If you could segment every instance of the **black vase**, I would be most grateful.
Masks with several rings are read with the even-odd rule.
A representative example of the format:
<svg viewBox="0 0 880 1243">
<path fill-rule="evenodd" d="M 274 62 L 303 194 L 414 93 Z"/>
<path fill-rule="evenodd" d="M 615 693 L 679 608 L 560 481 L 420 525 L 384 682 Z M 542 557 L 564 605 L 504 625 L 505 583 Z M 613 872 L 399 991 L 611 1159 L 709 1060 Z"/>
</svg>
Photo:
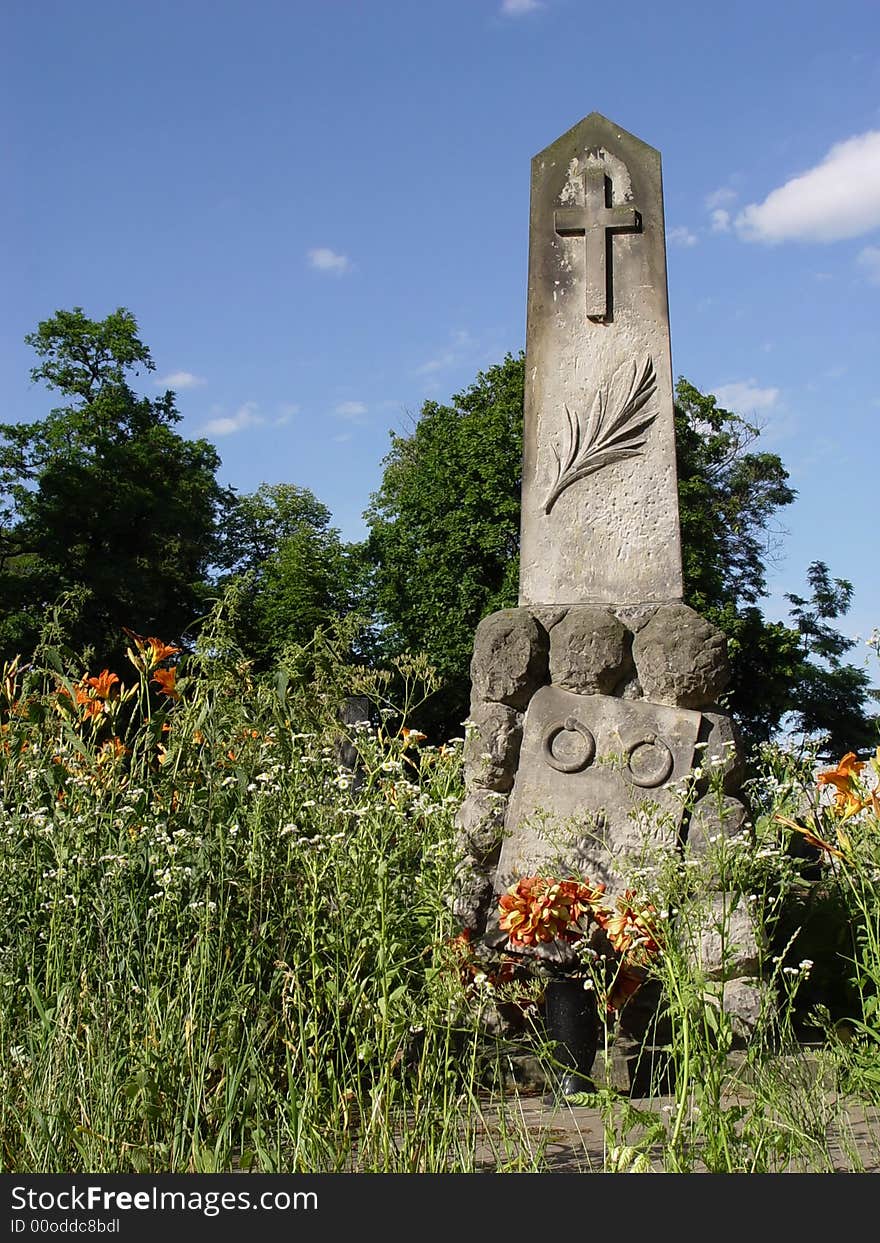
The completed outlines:
<svg viewBox="0 0 880 1243">
<path fill-rule="evenodd" d="M 554 1056 L 562 1068 L 558 1080 L 558 1090 L 563 1096 L 593 1090 L 594 1085 L 588 1077 L 597 1053 L 599 1024 L 595 990 L 584 988 L 584 981 L 576 979 L 558 979 L 547 982 L 544 994 L 544 1014 L 546 1034 L 555 1045 Z"/>
</svg>

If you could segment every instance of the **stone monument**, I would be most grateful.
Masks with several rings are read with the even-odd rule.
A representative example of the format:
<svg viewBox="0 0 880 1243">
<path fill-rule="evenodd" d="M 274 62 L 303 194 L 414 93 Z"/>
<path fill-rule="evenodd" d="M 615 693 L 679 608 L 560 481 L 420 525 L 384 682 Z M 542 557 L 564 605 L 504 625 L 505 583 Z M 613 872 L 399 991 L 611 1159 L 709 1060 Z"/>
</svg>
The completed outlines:
<svg viewBox="0 0 880 1243">
<path fill-rule="evenodd" d="M 683 603 L 660 152 L 593 112 L 532 160 L 519 606 L 483 618 L 476 633 L 472 664 L 471 728 L 465 746 L 466 796 L 457 820 L 461 856 L 455 907 L 462 925 L 481 936 L 491 924 L 499 892 L 524 875 L 589 876 L 613 893 L 622 886 L 620 861 L 648 847 L 698 851 L 708 835 L 739 831 L 746 811 L 735 797 L 742 774 L 733 722 L 716 704 L 729 679 L 724 635 Z M 725 794 L 720 801 L 698 777 L 711 762 L 722 770 Z M 696 781 L 697 802 L 685 820 L 680 783 Z"/>
</svg>

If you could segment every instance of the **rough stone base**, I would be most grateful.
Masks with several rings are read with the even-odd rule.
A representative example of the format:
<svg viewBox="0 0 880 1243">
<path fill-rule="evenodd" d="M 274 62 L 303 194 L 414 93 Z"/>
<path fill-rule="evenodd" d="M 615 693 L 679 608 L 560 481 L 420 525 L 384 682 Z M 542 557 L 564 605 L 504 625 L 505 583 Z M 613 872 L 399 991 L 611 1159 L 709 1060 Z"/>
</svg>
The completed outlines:
<svg viewBox="0 0 880 1243">
<path fill-rule="evenodd" d="M 472 936 L 497 943 L 497 897 L 521 874 L 575 875 L 605 882 L 611 894 L 626 881 L 615 869 L 617 859 L 640 848 L 676 852 L 703 861 L 718 840 L 743 833 L 748 812 L 737 796 L 745 773 L 735 723 L 716 703 L 729 680 L 724 634 L 686 606 L 676 602 L 612 607 L 601 605 L 533 606 L 504 610 L 486 617 L 477 628 L 471 667 L 472 699 L 464 757 L 466 796 L 455 820 L 460 858 L 453 911 Z M 692 959 L 718 988 L 717 1004 L 730 1014 L 738 1039 L 747 1039 L 767 999 L 756 978 L 762 951 L 747 911 L 728 894 L 710 891 L 701 910 L 688 912 L 696 930 Z M 621 1039 L 642 1040 L 657 1011 L 646 991 L 621 1019 Z M 568 832 L 544 829 L 554 819 Z"/>
<path fill-rule="evenodd" d="M 696 804 L 690 817 L 673 818 L 671 849 L 689 848 L 694 855 L 704 854 L 713 837 L 739 832 L 747 813 L 736 795 L 742 779 L 742 759 L 733 721 L 716 704 L 729 678 L 724 635 L 681 602 L 667 604 L 534 606 L 503 610 L 485 618 L 477 628 L 471 666 L 472 696 L 465 756 L 466 796 L 457 818 L 458 846 L 462 861 L 453 907 L 460 922 L 477 936 L 484 935 L 495 897 L 510 879 L 497 873 L 503 845 L 508 856 L 532 806 L 539 798 L 547 802 L 546 790 L 563 789 L 581 748 L 586 753 L 591 744 L 580 722 L 562 716 L 551 742 L 549 762 L 558 772 L 545 771 L 548 754 L 523 754 L 523 739 L 530 705 L 539 690 L 550 686 L 582 699 L 595 721 L 597 697 L 608 706 L 600 715 L 606 737 L 638 738 L 625 704 L 654 705 L 661 730 L 664 712 L 692 713 L 698 722 L 694 749 L 676 754 L 674 776 L 657 783 L 652 769 L 663 776 L 664 743 L 637 742 L 626 759 L 623 788 L 627 803 L 590 771 L 577 777 L 583 788 L 602 787 L 605 856 L 596 866 L 606 869 L 601 878 L 615 888 L 614 855 L 632 848 L 639 821 L 632 813 L 637 799 L 669 804 L 668 788 L 685 776 Z M 579 795 L 565 795 L 563 811 L 594 809 L 599 794 Z M 581 872 L 590 859 L 572 845 L 567 871 Z M 725 795 L 722 807 L 711 787 L 720 784 Z M 589 761 L 598 775 L 606 756 Z"/>
</svg>

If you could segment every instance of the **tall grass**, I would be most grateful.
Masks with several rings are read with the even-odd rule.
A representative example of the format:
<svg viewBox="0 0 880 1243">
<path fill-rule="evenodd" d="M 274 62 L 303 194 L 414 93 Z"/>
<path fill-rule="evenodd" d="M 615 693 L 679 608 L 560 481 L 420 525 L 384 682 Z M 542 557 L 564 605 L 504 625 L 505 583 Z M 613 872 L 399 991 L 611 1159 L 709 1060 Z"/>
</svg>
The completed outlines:
<svg viewBox="0 0 880 1243">
<path fill-rule="evenodd" d="M 834 798 L 821 796 L 814 757 L 771 746 L 763 749 L 761 770 L 749 789 L 755 820 L 736 836 L 719 835 L 704 856 L 658 859 L 631 870 L 630 876 L 660 913 L 662 951 L 652 962 L 649 975 L 658 1000 L 645 1027 L 640 1051 L 652 1101 L 646 1106 L 620 1101 L 617 1093 L 600 1091 L 591 1101 L 605 1111 L 608 1158 L 620 1168 L 722 1173 L 853 1170 L 880 1165 L 880 1132 L 858 1146 L 853 1140 L 852 1109 L 880 1104 L 880 939 L 880 818 L 877 798 L 880 754 Z M 755 976 L 743 979 L 743 915 L 754 931 Z M 706 959 L 707 937 L 721 950 Z M 626 1022 L 614 1015 L 606 1019 L 609 1026 Z M 750 1002 L 744 1019 L 743 992 Z M 718 781 L 719 811 L 724 794 Z"/>
<path fill-rule="evenodd" d="M 230 647 L 220 618 L 162 692 L 149 646 L 133 642 L 131 685 L 113 685 L 105 697 L 46 650 L 41 665 L 7 669 L 2 735 L 0 849 L 0 1161 L 5 1170 L 55 1171 L 433 1169 L 468 1168 L 473 1159 L 473 1100 L 484 1046 L 465 1008 L 449 957 L 453 814 L 460 800 L 460 745 L 416 748 L 400 730 L 403 718 L 383 705 L 387 684 L 334 662 L 328 642 L 291 653 L 274 680 L 255 681 Z M 380 722 L 358 732 L 361 769 L 356 775 L 338 765 L 338 702 L 342 688 L 371 692 Z M 402 666 L 403 698 L 411 697 L 420 670 Z"/>
<path fill-rule="evenodd" d="M 406 729 L 407 713 L 432 682 L 420 661 L 403 661 L 389 674 L 369 673 L 346 660 L 344 637 L 323 636 L 286 654 L 274 676 L 255 679 L 236 651 L 219 607 L 194 653 L 181 658 L 132 635 L 131 674 L 124 686 L 65 659 L 47 638 L 31 664 L 6 667 L 0 702 L 0 1169 L 19 1172 L 424 1171 L 548 1168 L 545 1147 L 513 1109 L 509 1051 L 525 1049 L 550 1069 L 537 1006 L 496 988 L 480 972 L 461 973 L 448 901 L 455 867 L 453 816 L 461 800 L 461 739 L 433 747 Z M 792 759 L 775 757 L 759 797 L 754 830 L 746 843 L 725 843 L 697 869 L 667 863 L 633 878 L 671 917 L 653 982 L 661 1002 L 643 1046 L 656 1063 L 654 1094 L 672 1089 L 668 1111 L 650 1113 L 605 1087 L 592 1100 L 606 1110 L 605 1168 L 772 1169 L 801 1158 L 820 1169 L 827 1150 L 819 1103 L 797 1062 L 806 973 L 797 967 L 811 901 L 838 904 L 834 966 L 844 963 L 852 985 L 841 1013 L 818 1013 L 833 1076 L 868 1099 L 878 1063 L 877 817 L 862 811 L 858 883 L 837 857 L 791 856 L 793 832 L 776 819 L 801 773 Z M 729 1056 L 737 1037 L 715 980 L 705 979 L 693 950 L 695 900 L 723 876 L 725 891 L 752 899 L 767 935 L 766 973 L 776 996 L 736 1070 Z M 369 699 L 372 719 L 352 731 L 360 761 L 356 773 L 341 765 L 339 702 L 352 693 Z M 527 1017 L 514 1036 L 499 1018 L 512 1007 Z M 836 1039 L 850 1001 L 850 1043 Z"/>
</svg>

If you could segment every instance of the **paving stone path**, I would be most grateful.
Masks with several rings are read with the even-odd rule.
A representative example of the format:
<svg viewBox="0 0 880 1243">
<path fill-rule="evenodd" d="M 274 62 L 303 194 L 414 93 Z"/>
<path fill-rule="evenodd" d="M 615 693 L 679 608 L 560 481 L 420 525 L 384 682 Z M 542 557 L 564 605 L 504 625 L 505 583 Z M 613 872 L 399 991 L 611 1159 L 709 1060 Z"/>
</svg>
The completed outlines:
<svg viewBox="0 0 880 1243">
<path fill-rule="evenodd" d="M 488 1107 L 477 1145 L 477 1168 L 483 1172 L 513 1172 L 594 1173 L 613 1172 L 615 1156 L 624 1172 L 666 1172 L 661 1148 L 655 1144 L 644 1149 L 638 1144 L 652 1118 L 674 1111 L 675 1101 L 673 1095 L 631 1101 L 645 1117 L 644 1127 L 634 1126 L 625 1139 L 633 1152 L 618 1143 L 616 1155 L 607 1142 L 601 1109 L 554 1100 L 543 1094 L 521 1093 L 507 1098 L 502 1109 Z M 830 1091 L 824 1095 L 824 1109 L 811 1119 L 812 1144 L 804 1142 L 800 1145 L 809 1157 L 771 1172 L 788 1173 L 880 1173 L 880 1106 L 851 1102 Z M 692 1173 L 708 1172 L 695 1149 Z M 727 1107 L 748 1103 L 747 1094 L 726 1100 Z M 644 1150 L 645 1155 L 638 1165 L 635 1157 Z"/>
</svg>

